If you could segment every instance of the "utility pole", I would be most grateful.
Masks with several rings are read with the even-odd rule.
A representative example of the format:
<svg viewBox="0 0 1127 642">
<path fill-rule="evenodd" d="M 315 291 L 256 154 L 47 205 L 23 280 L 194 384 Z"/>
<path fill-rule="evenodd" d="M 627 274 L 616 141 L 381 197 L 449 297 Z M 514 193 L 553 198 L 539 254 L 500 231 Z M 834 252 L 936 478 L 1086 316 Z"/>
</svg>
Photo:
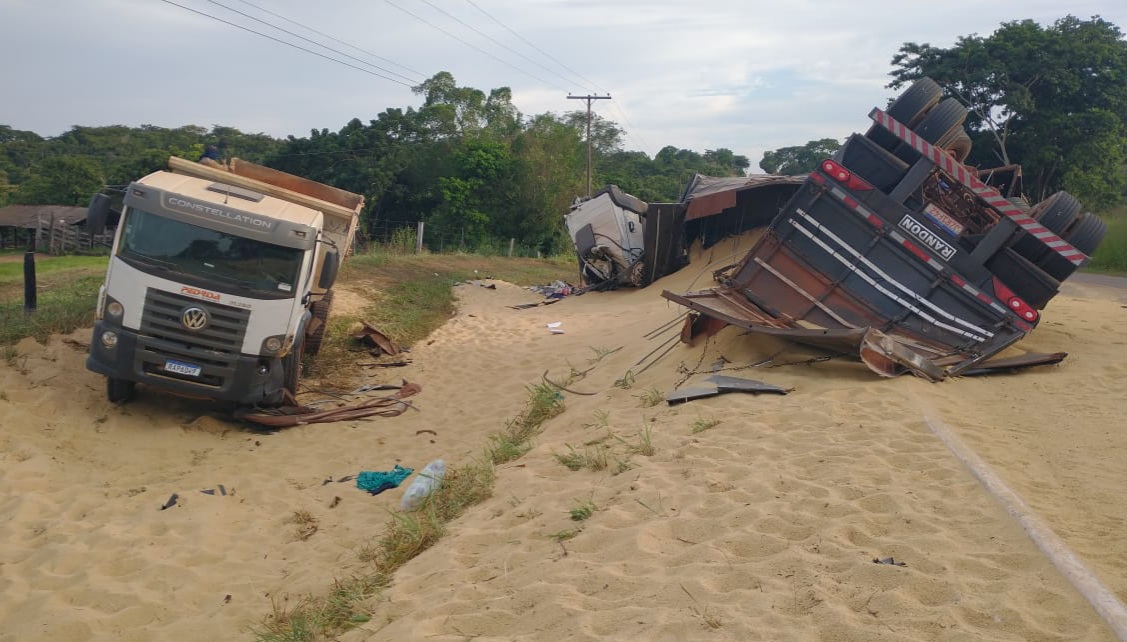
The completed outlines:
<svg viewBox="0 0 1127 642">
<path fill-rule="evenodd" d="M 591 124 L 592 116 L 591 105 L 593 100 L 611 99 L 611 95 L 600 96 L 596 95 L 576 96 L 569 94 L 566 98 L 571 99 L 585 100 L 587 104 L 586 135 L 587 141 L 587 169 L 586 173 L 587 193 L 587 197 L 590 198 L 592 194 L 592 155 Z"/>
</svg>

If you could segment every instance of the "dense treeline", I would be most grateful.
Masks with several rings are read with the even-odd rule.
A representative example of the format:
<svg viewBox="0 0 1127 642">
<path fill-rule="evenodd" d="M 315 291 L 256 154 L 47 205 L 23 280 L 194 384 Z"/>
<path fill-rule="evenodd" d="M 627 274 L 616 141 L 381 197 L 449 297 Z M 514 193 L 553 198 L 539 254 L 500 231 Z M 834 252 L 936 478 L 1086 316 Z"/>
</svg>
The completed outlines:
<svg viewBox="0 0 1127 642">
<path fill-rule="evenodd" d="M 511 239 L 549 251 L 561 247 L 561 216 L 586 189 L 586 112 L 524 116 L 513 103 L 508 87 L 486 91 L 457 85 L 451 73 L 440 72 L 413 90 L 423 99 L 420 107 L 388 108 L 366 123 L 356 118 L 336 131 L 323 129 L 282 140 L 225 127 L 76 127 L 53 139 L 0 125 L 0 206 L 10 203 L 85 205 L 95 191 L 122 185 L 164 165 L 169 155 L 198 159 L 206 144 L 217 144 L 223 157 L 248 159 L 366 195 L 365 230 L 387 229 L 423 221 L 433 228 L 457 231 L 460 241 L 472 246 L 491 239 Z M 1029 20 L 1004 23 L 991 36 L 961 36 L 951 48 L 906 42 L 892 59 L 891 88 L 902 89 L 915 78 L 930 75 L 971 110 L 967 125 L 975 144 L 967 164 L 985 168 L 1014 163 L 1024 166 L 1026 194 L 1034 201 L 1062 188 L 1075 194 L 1088 208 L 1103 210 L 1123 202 L 1127 183 L 1127 42 L 1119 28 L 1097 17 L 1086 21 L 1068 16 L 1046 27 Z M 700 152 L 668 146 L 651 156 L 622 148 L 624 132 L 615 122 L 593 116 L 594 188 L 612 183 L 648 202 L 676 201 L 694 172 L 715 176 L 743 175 L 751 163 L 725 148 Z M 767 152 L 759 164 L 768 173 L 803 174 L 840 147 L 839 140 L 823 139 Z"/>
<path fill-rule="evenodd" d="M 929 76 L 970 109 L 967 125 L 975 145 L 967 163 L 987 168 L 1015 162 L 1023 167 L 1026 189 L 1033 201 L 1063 189 L 1075 195 L 1090 209 L 1106 209 L 1123 201 L 1127 182 L 1127 43 L 1119 27 L 1098 17 L 1082 20 L 1070 15 L 1044 27 L 1031 20 L 1007 22 L 989 36 L 961 36 L 951 48 L 940 48 L 927 44 L 905 43 L 892 60 L 893 88 L 902 88 L 918 77 Z"/>
<path fill-rule="evenodd" d="M 457 86 L 451 73 L 441 72 L 414 89 L 424 99 L 420 108 L 389 108 L 365 124 L 356 118 L 337 131 L 312 131 L 309 136 L 279 140 L 263 134 L 249 134 L 227 127 L 75 127 L 54 139 L 0 125 L 0 203 L 85 205 L 95 191 L 123 184 L 164 166 L 169 155 L 198 159 L 207 144 L 217 144 L 222 157 L 247 159 L 365 195 L 368 205 L 364 217 L 365 229 L 425 222 L 440 229 L 457 230 L 464 243 L 473 247 L 491 239 L 519 239 L 522 244 L 552 251 L 561 247 L 562 214 L 586 189 L 585 112 L 524 117 L 512 103 L 509 88 L 482 90 Z M 593 117 L 594 186 L 613 183 L 645 200 L 675 201 L 694 172 L 720 176 L 743 174 L 750 162 L 725 148 L 698 152 L 667 147 L 654 156 L 622 150 L 623 132 L 613 121 Z"/>
</svg>

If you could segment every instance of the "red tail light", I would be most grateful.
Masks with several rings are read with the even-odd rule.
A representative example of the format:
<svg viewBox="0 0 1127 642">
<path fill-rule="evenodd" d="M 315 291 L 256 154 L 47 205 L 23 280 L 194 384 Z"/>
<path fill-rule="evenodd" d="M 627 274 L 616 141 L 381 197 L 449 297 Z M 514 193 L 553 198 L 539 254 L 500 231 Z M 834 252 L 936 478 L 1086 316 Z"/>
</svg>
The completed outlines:
<svg viewBox="0 0 1127 642">
<path fill-rule="evenodd" d="M 821 162 L 821 170 L 838 182 L 853 190 L 871 190 L 873 187 L 863 180 L 852 175 L 852 173 L 844 167 L 829 158 Z"/>
<path fill-rule="evenodd" d="M 1039 317 L 1039 313 L 1014 293 L 996 278 L 992 278 L 995 294 L 998 298 L 1006 303 L 1008 307 L 1024 320 L 1031 323 L 1036 321 Z"/>
</svg>

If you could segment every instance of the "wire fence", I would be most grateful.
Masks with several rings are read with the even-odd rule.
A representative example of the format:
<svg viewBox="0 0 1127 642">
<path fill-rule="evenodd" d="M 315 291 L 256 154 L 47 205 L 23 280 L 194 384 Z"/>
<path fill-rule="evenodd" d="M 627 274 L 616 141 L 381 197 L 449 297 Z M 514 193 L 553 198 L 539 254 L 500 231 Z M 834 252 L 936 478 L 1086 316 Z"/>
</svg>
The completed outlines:
<svg viewBox="0 0 1127 642">
<path fill-rule="evenodd" d="M 545 252 L 541 245 L 522 242 L 518 239 L 474 238 L 463 228 L 442 227 L 418 221 L 385 221 L 372 222 L 358 241 L 361 250 L 373 246 L 381 246 L 390 250 L 406 253 L 415 253 L 423 251 L 438 253 L 462 252 L 488 256 L 504 256 L 534 258 L 541 258 Z"/>
</svg>

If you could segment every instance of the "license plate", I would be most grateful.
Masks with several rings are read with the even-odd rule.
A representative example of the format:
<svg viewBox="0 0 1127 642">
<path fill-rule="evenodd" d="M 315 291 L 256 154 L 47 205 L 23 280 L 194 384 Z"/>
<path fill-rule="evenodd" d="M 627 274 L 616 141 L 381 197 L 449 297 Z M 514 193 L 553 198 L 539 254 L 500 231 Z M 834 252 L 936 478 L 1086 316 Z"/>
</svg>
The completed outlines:
<svg viewBox="0 0 1127 642">
<path fill-rule="evenodd" d="M 202 367 L 191 364 L 169 359 L 165 361 L 164 370 L 170 372 L 194 377 L 201 375 Z"/>
</svg>

